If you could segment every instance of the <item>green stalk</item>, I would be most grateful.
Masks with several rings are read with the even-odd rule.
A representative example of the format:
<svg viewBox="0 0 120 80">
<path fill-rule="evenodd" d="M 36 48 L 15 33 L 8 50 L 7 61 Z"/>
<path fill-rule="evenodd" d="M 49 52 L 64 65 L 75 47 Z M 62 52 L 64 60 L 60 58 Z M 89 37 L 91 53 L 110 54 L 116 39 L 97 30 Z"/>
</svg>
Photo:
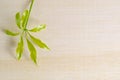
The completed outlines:
<svg viewBox="0 0 120 80">
<path fill-rule="evenodd" d="M 28 22 L 30 15 L 31 11 L 33 6 L 34 0 L 32 0 L 29 10 L 29 11 L 26 21 L 25 25 L 25 29 L 26 29 Z"/>
</svg>

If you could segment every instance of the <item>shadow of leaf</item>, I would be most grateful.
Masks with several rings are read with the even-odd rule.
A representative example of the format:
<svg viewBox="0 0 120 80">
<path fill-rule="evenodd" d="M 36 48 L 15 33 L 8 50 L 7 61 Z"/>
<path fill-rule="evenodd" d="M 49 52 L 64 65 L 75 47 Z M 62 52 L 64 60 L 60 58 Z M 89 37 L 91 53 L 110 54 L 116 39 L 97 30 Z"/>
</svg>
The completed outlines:
<svg viewBox="0 0 120 80">
<path fill-rule="evenodd" d="M 6 49 L 10 56 L 12 56 L 15 60 L 16 58 L 16 56 L 14 50 L 15 45 L 16 47 L 16 42 L 14 38 L 9 36 L 6 36 L 7 40 L 8 41 L 4 44 L 8 44 L 5 46 L 5 51 Z M 5 35 L 4 30 L 5 29 L 0 29 L 3 35 L 4 33 Z"/>
<path fill-rule="evenodd" d="M 8 10 L 6 13 L 6 10 L 2 9 L 0 9 L 4 11 L 2 11 L 2 15 L 1 13 L 0 16 L 2 16 L 4 17 L 1 17 L 0 22 L 1 26 L 0 24 L 0 31 L 4 33 L 2 34 L 6 34 L 4 32 L 4 29 L 8 29 L 12 31 L 17 32 L 18 30 L 15 23 L 15 17 L 13 17 L 11 13 L 10 15 Z M 15 48 L 17 44 L 17 40 L 16 42 L 15 38 L 7 36 L 9 37 L 7 37 L 8 41 L 7 43 L 6 41 L 7 46 L 6 47 L 7 52 L 8 50 L 9 55 L 15 59 L 16 59 Z M 26 2 L 22 7 L 22 11 L 20 12 L 24 11 L 25 8 L 27 8 L 31 0 L 27 0 Z M 12 7 L 15 8 L 15 7 L 16 6 Z M 11 5 L 12 5 L 12 4 L 11 3 Z M 3 15 L 4 15 L 5 16 L 3 16 Z M 27 56 L 26 55 L 26 57 L 27 57 Z"/>
</svg>

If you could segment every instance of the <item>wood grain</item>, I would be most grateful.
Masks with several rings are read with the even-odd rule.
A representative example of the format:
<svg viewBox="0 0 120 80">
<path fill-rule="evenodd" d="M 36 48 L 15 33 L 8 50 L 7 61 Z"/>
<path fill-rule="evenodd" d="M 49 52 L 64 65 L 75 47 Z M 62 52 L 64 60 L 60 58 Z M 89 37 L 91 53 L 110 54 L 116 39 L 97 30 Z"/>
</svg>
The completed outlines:
<svg viewBox="0 0 120 80">
<path fill-rule="evenodd" d="M 29 23 L 30 28 L 43 23 L 47 23 L 47 29 L 36 34 L 32 34 L 38 37 L 46 43 L 48 44 L 51 49 L 51 51 L 42 50 L 37 47 L 38 53 L 38 63 L 37 67 L 29 58 L 29 53 L 26 45 L 25 48 L 26 48 L 23 57 L 21 61 L 17 61 L 15 57 L 15 50 L 17 42 L 18 37 L 11 38 L 5 35 L 2 31 L 5 28 L 10 28 L 8 29 L 19 31 L 15 25 L 14 16 L 17 11 L 23 11 L 24 8 L 28 6 L 29 0 L 14 0 L 10 1 L 6 0 L 1 0 L 0 5 L 0 30 L 1 28 L 0 35 L 0 79 L 3 80 L 120 80 L 120 9 L 120 0 L 36 0 L 32 11 L 31 16 Z"/>
</svg>

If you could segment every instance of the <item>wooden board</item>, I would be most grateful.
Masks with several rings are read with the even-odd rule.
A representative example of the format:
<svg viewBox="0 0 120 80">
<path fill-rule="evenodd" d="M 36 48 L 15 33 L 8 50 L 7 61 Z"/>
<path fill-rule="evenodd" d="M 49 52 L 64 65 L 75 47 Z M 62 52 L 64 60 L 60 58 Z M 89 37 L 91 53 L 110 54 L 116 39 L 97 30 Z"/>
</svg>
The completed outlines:
<svg viewBox="0 0 120 80">
<path fill-rule="evenodd" d="M 30 0 L 1 0 L 0 5 L 0 30 L 1 28 L 0 35 L 0 80 L 120 80 L 120 9 L 120 0 L 36 0 L 32 11 L 31 16 L 29 23 L 29 27 L 33 27 L 40 24 L 47 23 L 47 29 L 42 31 L 39 33 L 32 34 L 34 35 L 42 40 L 49 45 L 52 51 L 48 51 L 40 49 L 36 46 L 38 54 L 38 66 L 34 65 L 34 63 L 30 60 L 28 51 L 25 45 L 25 51 L 23 57 L 21 61 L 17 61 L 15 57 L 15 50 L 17 42 L 18 37 L 11 38 L 11 37 L 5 35 L 2 30 L 6 28 L 14 31 L 19 31 L 15 24 L 14 16 L 16 12 L 21 11 L 28 6 Z"/>
</svg>

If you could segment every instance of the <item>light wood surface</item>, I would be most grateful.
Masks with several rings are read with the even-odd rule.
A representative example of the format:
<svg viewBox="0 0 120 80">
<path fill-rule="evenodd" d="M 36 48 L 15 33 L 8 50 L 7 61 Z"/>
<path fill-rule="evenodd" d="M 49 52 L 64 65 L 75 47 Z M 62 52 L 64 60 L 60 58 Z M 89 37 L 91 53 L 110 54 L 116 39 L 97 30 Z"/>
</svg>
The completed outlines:
<svg viewBox="0 0 120 80">
<path fill-rule="evenodd" d="M 45 23 L 47 24 L 47 29 L 38 33 L 32 34 L 38 37 L 46 43 L 48 44 L 52 51 L 48 51 L 40 49 L 36 46 L 38 53 L 38 66 L 34 65 L 34 63 L 30 60 L 28 51 L 26 45 L 25 48 L 26 48 L 23 57 L 21 61 L 17 61 L 15 57 L 15 50 L 17 42 L 18 37 L 11 38 L 11 37 L 5 35 L 2 31 L 4 28 L 8 28 L 14 31 L 14 30 L 18 31 L 18 30 L 15 24 L 14 16 L 17 11 L 21 11 L 22 12 L 24 8 L 28 6 L 29 0 L 0 0 L 0 30 L 1 28 L 0 35 L 0 80 L 120 80 L 120 0 L 36 0 L 32 11 L 30 20 L 29 27 Z"/>
</svg>

